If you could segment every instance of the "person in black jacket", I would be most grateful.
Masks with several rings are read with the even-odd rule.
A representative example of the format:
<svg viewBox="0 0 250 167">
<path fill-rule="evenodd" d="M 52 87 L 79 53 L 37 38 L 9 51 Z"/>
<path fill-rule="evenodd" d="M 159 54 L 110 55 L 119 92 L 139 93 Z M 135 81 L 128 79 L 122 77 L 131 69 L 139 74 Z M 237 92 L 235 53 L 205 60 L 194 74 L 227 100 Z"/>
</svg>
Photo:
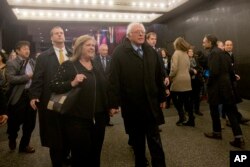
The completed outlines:
<svg viewBox="0 0 250 167">
<path fill-rule="evenodd" d="M 164 48 L 160 48 L 158 52 L 158 53 L 161 57 L 163 61 L 164 69 L 167 76 L 168 76 L 170 72 L 171 62 L 171 58 L 167 51 L 168 50 Z M 167 85 L 166 94 L 167 94 L 166 101 L 166 107 L 167 109 L 170 108 L 171 95 L 170 94 L 170 85 Z"/>
<path fill-rule="evenodd" d="M 112 55 L 109 82 L 110 86 L 108 94 L 109 94 L 109 104 L 111 115 L 119 111 L 119 105 L 121 108 L 123 118 L 126 131 L 133 140 L 133 148 L 135 156 L 135 167 L 145 167 L 147 163 L 145 155 L 145 151 L 146 137 L 151 157 L 151 162 L 153 167 L 162 167 L 166 166 L 165 159 L 160 136 L 158 129 L 158 125 L 163 124 L 164 120 L 163 114 L 161 109 L 165 107 L 165 87 L 163 82 L 164 80 L 164 71 L 162 70 L 160 60 L 155 50 L 145 42 L 145 27 L 140 23 L 130 23 L 127 28 L 126 38 L 123 43 L 116 47 Z"/>
<path fill-rule="evenodd" d="M 52 28 L 50 33 L 51 41 L 53 46 L 48 49 L 40 54 L 37 59 L 33 78 L 32 83 L 30 89 L 30 104 L 34 110 L 38 110 L 39 118 L 40 137 L 42 146 L 49 147 L 50 156 L 52 163 L 53 167 L 62 167 L 63 163 L 68 158 L 69 152 L 63 133 L 61 126 L 60 114 L 56 113 L 53 111 L 47 109 L 47 105 L 51 95 L 51 91 L 49 87 L 50 82 L 53 78 L 59 66 L 63 61 L 68 60 L 71 55 L 71 50 L 64 45 L 65 39 L 64 32 L 62 28 L 58 26 Z"/>
<path fill-rule="evenodd" d="M 100 167 L 100 158 L 102 146 L 104 138 L 106 122 L 107 112 L 106 80 L 101 71 L 102 67 L 93 62 L 92 59 L 95 54 L 95 49 L 96 41 L 92 36 L 84 35 L 77 38 L 74 47 L 74 51 L 72 59 L 63 63 L 60 67 L 50 85 L 52 91 L 56 93 L 64 93 L 78 87 L 80 89 L 77 95 L 77 99 L 74 103 L 73 107 L 62 116 L 63 120 L 63 129 L 67 138 L 68 139 L 72 156 L 72 167 L 81 167 L 83 166 Z"/>
<path fill-rule="evenodd" d="M 234 70 L 234 74 L 236 74 L 232 76 L 232 83 L 233 91 L 235 96 L 235 100 L 237 104 L 241 102 L 242 102 L 242 100 L 240 94 L 238 90 L 238 86 L 237 81 L 241 80 L 240 79 L 240 75 L 238 73 L 237 68 L 237 64 L 235 58 L 235 56 L 233 52 L 233 42 L 230 40 L 226 40 L 225 43 L 225 48 L 224 46 L 226 56 L 228 56 L 230 58 L 232 66 Z M 235 109 L 237 114 L 237 118 L 240 123 L 243 124 L 244 124 L 250 121 L 250 119 L 248 118 L 243 117 L 243 116 L 238 110 L 237 105 L 235 105 Z M 225 123 L 229 126 L 231 126 L 229 121 L 228 121 Z"/>
<path fill-rule="evenodd" d="M 217 47 L 217 38 L 212 35 L 206 35 L 203 40 L 203 47 L 209 51 L 208 60 L 208 66 L 209 74 L 207 86 L 208 96 L 208 100 L 213 126 L 213 132 L 209 133 L 204 133 L 205 137 L 216 139 L 222 139 L 221 130 L 221 126 L 220 117 L 218 109 L 218 105 L 222 103 L 227 115 L 232 126 L 232 130 L 235 138 L 234 141 L 230 142 L 231 145 L 236 147 L 243 148 L 245 144 L 240 126 L 236 116 L 235 103 L 235 98 L 233 94 L 232 83 L 231 84 L 232 79 L 231 76 L 235 74 L 232 67 L 230 58 L 224 55 L 226 54 L 222 50 Z"/>
</svg>

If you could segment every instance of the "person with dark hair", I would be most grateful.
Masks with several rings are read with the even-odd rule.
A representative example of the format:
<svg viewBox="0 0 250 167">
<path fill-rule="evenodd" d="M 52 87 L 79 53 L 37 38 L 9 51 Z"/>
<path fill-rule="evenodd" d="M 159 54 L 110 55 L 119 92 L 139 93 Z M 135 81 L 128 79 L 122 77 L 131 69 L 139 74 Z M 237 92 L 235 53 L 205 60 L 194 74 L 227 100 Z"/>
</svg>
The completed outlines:
<svg viewBox="0 0 250 167">
<path fill-rule="evenodd" d="M 171 63 L 171 58 L 167 51 L 168 50 L 164 48 L 160 48 L 158 52 L 158 53 L 161 57 L 163 62 L 164 69 L 167 76 L 169 75 L 170 71 L 171 64 L 170 61 Z M 167 109 L 170 108 L 171 95 L 170 92 L 170 86 L 169 84 L 166 88 L 166 95 L 167 93 L 166 102 L 166 107 Z"/>
<path fill-rule="evenodd" d="M 229 56 L 231 61 L 232 66 L 235 74 L 235 78 L 233 75 L 232 78 L 233 78 L 232 82 L 232 86 L 235 97 L 236 103 L 238 103 L 242 102 L 242 100 L 239 92 L 238 91 L 238 86 L 237 81 L 241 80 L 240 79 L 240 75 L 238 73 L 237 68 L 237 64 L 235 58 L 235 56 L 233 52 L 233 42 L 230 40 L 226 40 L 225 43 L 225 48 L 224 46 L 226 56 Z M 237 114 L 237 118 L 239 122 L 239 123 L 244 124 L 250 121 L 250 119 L 248 118 L 243 117 L 243 115 L 238 111 L 237 104 L 235 109 Z M 230 123 L 231 122 L 227 120 L 226 123 L 227 126 L 231 126 Z"/>
<path fill-rule="evenodd" d="M 4 51 L 2 50 L 0 50 L 0 107 L 0 126 L 4 125 L 7 121 L 8 118 L 7 113 L 7 103 L 6 92 L 8 88 L 8 83 L 6 75 L 6 65 L 7 57 Z"/>
<path fill-rule="evenodd" d="M 61 115 L 52 111 L 47 109 L 47 105 L 51 95 L 51 91 L 49 87 L 50 81 L 55 78 L 53 77 L 57 71 L 60 64 L 69 59 L 71 55 L 71 50 L 64 45 L 65 39 L 64 32 L 62 28 L 58 26 L 52 28 L 50 33 L 53 46 L 40 54 L 36 61 L 36 65 L 33 78 L 33 81 L 30 88 L 30 97 L 31 99 L 30 104 L 34 110 L 38 110 L 39 117 L 39 121 L 40 135 L 42 146 L 49 147 L 50 156 L 52 163 L 53 167 L 62 167 L 64 162 L 68 163 L 69 147 L 68 149 L 66 138 L 65 140 L 63 129 L 62 131 Z"/>
<path fill-rule="evenodd" d="M 109 104 L 111 115 L 115 113 L 119 112 L 119 107 L 121 107 L 122 115 L 126 131 L 133 142 L 133 149 L 135 157 L 135 167 L 146 167 L 148 163 L 145 156 L 146 144 L 146 139 L 151 157 L 151 163 L 153 167 L 166 167 L 164 151 L 163 151 L 158 125 L 164 124 L 164 117 L 162 112 L 162 108 L 165 108 L 165 96 L 164 75 L 159 58 L 155 50 L 145 42 L 145 27 L 140 23 L 133 22 L 128 25 L 126 35 L 126 40 L 118 46 L 116 48 L 112 55 L 109 81 L 110 87 L 108 92 L 109 96 Z"/>
<path fill-rule="evenodd" d="M 194 122 L 195 117 L 194 117 L 190 102 L 191 102 L 191 93 L 192 89 L 191 84 L 191 79 L 189 71 L 190 67 L 190 63 L 189 58 L 187 52 L 190 47 L 190 44 L 185 41 L 182 37 L 178 37 L 173 43 L 175 51 L 171 59 L 171 68 L 169 76 L 172 83 L 170 89 L 172 97 L 173 103 L 178 113 L 179 117 L 179 119 L 176 123 L 177 126 L 195 126 L 195 120 Z M 184 121 L 186 120 L 185 116 L 184 107 L 186 112 L 188 112 L 189 118 L 187 122 Z"/>
<path fill-rule="evenodd" d="M 9 148 L 13 151 L 16 147 L 16 141 L 20 125 L 22 125 L 23 135 L 20 142 L 19 147 L 19 152 L 34 153 L 35 149 L 29 145 L 32 132 L 34 130 L 36 121 L 36 111 L 32 109 L 29 103 L 30 100 L 28 94 L 33 75 L 33 71 L 35 64 L 30 58 L 29 60 L 30 52 L 30 43 L 27 41 L 19 41 L 16 46 L 17 57 L 14 59 L 7 62 L 7 68 L 6 72 L 7 76 L 11 89 L 10 96 L 8 100 L 8 117 L 9 115 L 8 123 L 8 127 L 7 132 L 9 136 Z"/>
<path fill-rule="evenodd" d="M 240 126 L 236 116 L 235 104 L 235 100 L 232 87 L 232 76 L 235 77 L 233 69 L 231 63 L 230 57 L 226 56 L 222 50 L 217 47 L 217 38 L 213 35 L 206 35 L 203 39 L 203 47 L 209 51 L 208 60 L 208 66 L 209 74 L 207 86 L 208 96 L 208 100 L 212 121 L 212 125 L 213 131 L 208 133 L 204 133 L 205 137 L 216 139 L 222 139 L 221 128 L 220 115 L 218 109 L 219 104 L 223 104 L 225 110 L 230 122 L 232 126 L 232 130 L 235 138 L 234 141 L 231 141 L 230 144 L 235 147 L 244 148 L 245 144 Z"/>
<path fill-rule="evenodd" d="M 198 61 L 194 54 L 194 50 L 192 46 L 190 49 L 189 47 L 188 53 L 187 51 L 189 58 L 190 62 L 190 66 L 191 84 L 192 88 L 191 99 L 191 107 L 195 114 L 202 116 L 203 114 L 204 113 L 200 112 L 200 99 L 201 87 L 203 83 L 202 74 L 202 67 L 200 66 Z"/>
</svg>

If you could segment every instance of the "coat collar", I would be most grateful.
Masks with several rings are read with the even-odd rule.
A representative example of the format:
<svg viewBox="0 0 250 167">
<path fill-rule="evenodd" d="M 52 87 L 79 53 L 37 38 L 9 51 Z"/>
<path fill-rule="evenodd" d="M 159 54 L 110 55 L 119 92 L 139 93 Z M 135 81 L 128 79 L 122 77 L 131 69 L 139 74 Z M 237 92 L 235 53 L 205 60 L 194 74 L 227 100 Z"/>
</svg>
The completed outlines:
<svg viewBox="0 0 250 167">
<path fill-rule="evenodd" d="M 123 43 L 124 48 L 129 51 L 134 51 L 136 54 L 136 52 L 133 47 L 130 40 L 127 38 L 126 38 Z M 150 45 L 147 44 L 147 42 L 144 42 L 141 46 L 142 49 L 144 54 L 147 53 L 147 52 L 150 48 L 153 49 Z"/>
</svg>

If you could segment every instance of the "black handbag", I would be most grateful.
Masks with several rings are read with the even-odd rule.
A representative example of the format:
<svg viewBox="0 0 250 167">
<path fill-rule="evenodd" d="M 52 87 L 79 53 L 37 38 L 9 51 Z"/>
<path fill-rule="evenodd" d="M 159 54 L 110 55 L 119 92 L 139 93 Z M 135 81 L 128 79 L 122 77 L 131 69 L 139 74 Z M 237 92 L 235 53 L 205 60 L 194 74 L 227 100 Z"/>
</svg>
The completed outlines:
<svg viewBox="0 0 250 167">
<path fill-rule="evenodd" d="M 65 114 L 69 112 L 73 107 L 78 98 L 79 93 L 81 89 L 80 87 L 77 87 L 73 88 L 69 91 L 65 93 L 60 94 L 52 93 L 49 101 L 47 107 L 47 109 L 58 112 L 58 113 Z M 72 63 L 74 67 L 77 74 L 78 74 L 78 70 L 76 68 L 73 63 Z"/>
<path fill-rule="evenodd" d="M 49 101 L 47 107 L 47 109 L 52 110 L 58 112 L 62 114 L 64 114 L 70 111 L 73 107 L 75 103 L 78 98 L 79 92 L 81 88 L 77 87 L 70 90 L 71 91 L 62 94 L 58 94 L 52 93 Z"/>
</svg>

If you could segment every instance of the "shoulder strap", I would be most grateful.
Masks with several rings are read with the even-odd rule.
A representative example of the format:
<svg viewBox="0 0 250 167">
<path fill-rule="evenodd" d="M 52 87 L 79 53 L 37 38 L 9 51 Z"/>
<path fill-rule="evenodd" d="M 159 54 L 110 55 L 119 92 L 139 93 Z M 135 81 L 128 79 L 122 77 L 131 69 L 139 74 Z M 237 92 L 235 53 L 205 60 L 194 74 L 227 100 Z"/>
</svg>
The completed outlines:
<svg viewBox="0 0 250 167">
<path fill-rule="evenodd" d="M 79 74 L 79 73 L 75 65 L 74 66 L 74 62 L 72 60 L 72 64 L 77 74 Z"/>
</svg>

